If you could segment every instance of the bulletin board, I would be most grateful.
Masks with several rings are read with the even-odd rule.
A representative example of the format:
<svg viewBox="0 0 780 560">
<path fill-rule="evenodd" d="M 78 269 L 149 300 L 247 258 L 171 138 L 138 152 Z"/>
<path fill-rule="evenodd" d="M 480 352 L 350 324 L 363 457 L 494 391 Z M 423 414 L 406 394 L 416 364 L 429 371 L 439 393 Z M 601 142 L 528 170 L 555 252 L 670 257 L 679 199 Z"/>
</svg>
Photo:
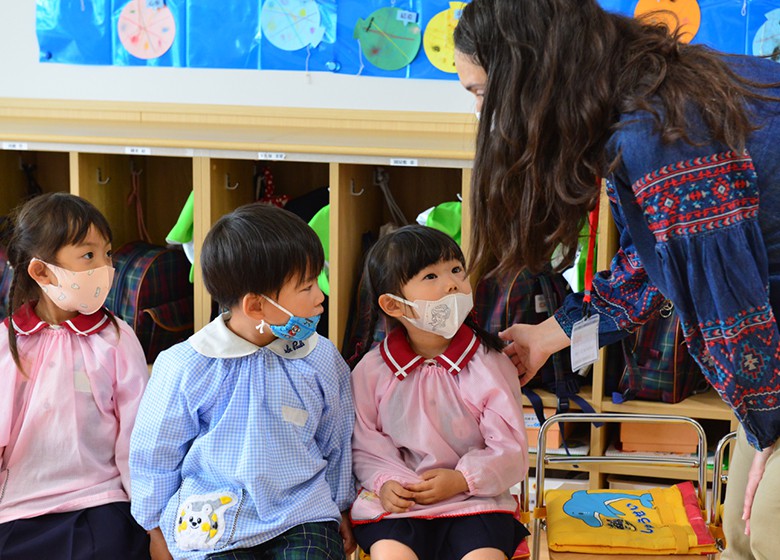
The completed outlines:
<svg viewBox="0 0 780 560">
<path fill-rule="evenodd" d="M 466 2 L 442 0 L 166 0 L 36 0 L 36 26 L 41 62 L 89 65 L 144 66 L 331 72 L 353 75 L 420 79 L 456 80 L 452 34 Z M 780 57 L 780 0 L 599 0 L 603 8 L 631 16 L 656 8 L 673 11 L 688 30 L 684 40 L 708 45 L 724 52 Z"/>
</svg>

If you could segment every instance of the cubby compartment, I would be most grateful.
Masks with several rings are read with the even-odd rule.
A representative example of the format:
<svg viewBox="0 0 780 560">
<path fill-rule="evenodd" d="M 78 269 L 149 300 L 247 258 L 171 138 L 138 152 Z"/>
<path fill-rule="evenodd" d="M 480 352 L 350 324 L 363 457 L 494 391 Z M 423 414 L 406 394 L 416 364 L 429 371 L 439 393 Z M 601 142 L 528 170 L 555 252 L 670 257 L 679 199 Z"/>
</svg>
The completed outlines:
<svg viewBox="0 0 780 560">
<path fill-rule="evenodd" d="M 71 165 L 77 170 L 72 192 L 89 200 L 106 216 L 113 230 L 115 249 L 128 242 L 145 238 L 140 226 L 142 218 L 150 243 L 165 246 L 165 237 L 175 223 L 193 188 L 192 160 L 188 158 L 145 156 L 133 156 L 118 154 L 77 153 L 72 155 Z"/>
<path fill-rule="evenodd" d="M 459 200 L 463 192 L 463 170 L 459 168 L 391 167 L 378 165 L 338 164 L 332 170 L 332 183 L 338 186 L 332 197 L 331 222 L 331 241 L 338 239 L 331 247 L 331 294 L 335 295 L 330 320 L 330 337 L 338 347 L 342 346 L 345 331 L 349 320 L 351 307 L 361 272 L 360 267 L 364 249 L 363 235 L 370 232 L 376 239 L 382 226 L 387 223 L 398 223 L 379 184 L 383 182 L 408 223 L 414 223 L 420 213 L 440 203 Z"/>
<path fill-rule="evenodd" d="M 266 194 L 272 197 L 286 196 L 288 202 L 329 185 L 329 167 L 328 163 L 284 161 L 263 161 L 232 159 L 219 159 L 213 158 L 209 160 L 210 220 L 212 224 L 223 215 L 244 204 L 250 203 L 262 198 Z M 267 169 L 272 179 L 272 193 L 268 191 L 268 182 L 264 181 Z"/>
<path fill-rule="evenodd" d="M 34 194 L 39 190 L 44 193 L 53 192 L 68 192 L 70 188 L 69 157 L 67 152 L 56 152 L 4 150 L 0 152 L 0 215 L 4 215 Z"/>
</svg>

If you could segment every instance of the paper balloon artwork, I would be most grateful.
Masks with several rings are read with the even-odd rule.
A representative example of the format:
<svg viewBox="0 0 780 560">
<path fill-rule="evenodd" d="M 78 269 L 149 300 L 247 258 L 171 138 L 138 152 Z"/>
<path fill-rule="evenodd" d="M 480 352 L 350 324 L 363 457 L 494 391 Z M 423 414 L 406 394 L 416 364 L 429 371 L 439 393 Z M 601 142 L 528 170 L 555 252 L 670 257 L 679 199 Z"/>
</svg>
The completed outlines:
<svg viewBox="0 0 780 560">
<path fill-rule="evenodd" d="M 454 58 L 454 47 L 453 32 L 460 18 L 461 13 L 466 4 L 465 2 L 450 2 L 450 8 L 440 12 L 431 19 L 426 28 L 423 39 L 424 52 L 433 66 L 444 72 L 451 73 L 456 73 Z"/>
<path fill-rule="evenodd" d="M 765 14 L 766 20 L 758 30 L 754 38 L 752 47 L 754 56 L 767 56 L 776 62 L 780 61 L 780 8 L 769 11 Z"/>
<path fill-rule="evenodd" d="M 422 39 L 417 13 L 400 9 L 395 7 L 385 7 L 374 11 L 366 20 L 358 19 L 353 35 L 359 42 L 363 55 L 374 65 L 383 70 L 398 70 L 410 64 L 418 54 Z"/>
<path fill-rule="evenodd" d="M 174 42 L 176 34 L 176 24 L 171 10 L 163 4 L 155 3 L 145 0 L 131 0 L 121 11 L 117 26 L 119 39 L 124 48 L 134 57 L 147 60 L 160 57 L 168 51 Z"/>
<path fill-rule="evenodd" d="M 310 46 L 316 47 L 322 40 L 326 29 L 321 24 L 321 15 L 319 7 L 314 0 L 268 0 L 263 5 L 261 15 L 261 27 L 263 35 L 270 43 L 281 50 L 294 51 Z"/>
<path fill-rule="evenodd" d="M 653 12 L 657 12 L 649 16 L 651 20 L 663 23 L 671 30 L 680 29 L 680 40 L 685 43 L 689 43 L 696 35 L 699 29 L 701 21 L 701 11 L 697 0 L 639 0 L 634 11 L 635 18 Z"/>
</svg>

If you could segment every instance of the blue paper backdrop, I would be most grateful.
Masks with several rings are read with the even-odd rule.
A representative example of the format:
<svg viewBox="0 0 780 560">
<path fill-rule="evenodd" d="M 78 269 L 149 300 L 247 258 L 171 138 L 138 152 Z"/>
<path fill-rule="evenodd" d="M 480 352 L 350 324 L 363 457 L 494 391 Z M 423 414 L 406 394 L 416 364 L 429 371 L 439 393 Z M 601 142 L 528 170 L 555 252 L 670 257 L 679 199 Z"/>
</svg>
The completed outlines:
<svg viewBox="0 0 780 560">
<path fill-rule="evenodd" d="M 374 66 L 361 54 L 359 44 L 353 35 L 356 22 L 380 8 L 393 6 L 416 13 L 423 33 L 432 17 L 451 6 L 448 0 L 315 0 L 319 10 L 322 39 L 316 44 L 294 50 L 284 50 L 274 45 L 261 30 L 263 3 L 277 0 L 221 0 L 217 2 L 205 0 L 164 0 L 176 20 L 177 34 L 172 47 L 161 57 L 149 60 L 138 59 L 125 50 L 117 35 L 117 17 L 128 0 L 37 0 L 37 33 L 40 49 L 40 60 L 44 62 L 79 64 L 247 69 L 266 69 L 308 71 L 329 71 L 355 75 L 432 79 L 456 79 L 456 75 L 443 72 L 430 63 L 422 46 L 411 64 L 399 70 L 387 71 Z M 703 43 L 725 52 L 760 55 L 776 53 L 780 59 L 780 0 L 700 0 L 701 24 L 693 43 Z M 633 15 L 638 0 L 599 0 L 604 8 L 628 15 Z M 289 0 L 293 6 L 312 0 Z"/>
</svg>

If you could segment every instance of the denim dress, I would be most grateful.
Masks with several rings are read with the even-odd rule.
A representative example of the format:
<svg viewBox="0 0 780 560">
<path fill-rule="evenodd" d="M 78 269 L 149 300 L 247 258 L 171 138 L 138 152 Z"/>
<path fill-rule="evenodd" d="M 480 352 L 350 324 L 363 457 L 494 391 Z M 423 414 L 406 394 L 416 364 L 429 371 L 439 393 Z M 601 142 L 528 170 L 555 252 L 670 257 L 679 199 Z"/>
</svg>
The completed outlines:
<svg viewBox="0 0 780 560">
<path fill-rule="evenodd" d="M 780 336 L 775 314 L 780 305 L 780 86 L 758 90 L 765 96 L 779 97 L 779 101 L 750 101 L 747 106 L 756 129 L 748 138 L 745 149 L 738 152 L 709 138 L 699 114 L 690 114 L 693 145 L 682 141 L 663 143 L 650 113 L 640 112 L 621 115 L 619 126 L 607 144 L 607 157 L 620 156 L 620 165 L 607 179 L 610 205 L 620 235 L 620 248 L 609 270 L 596 275 L 591 309 L 600 315 L 600 345 L 617 341 L 653 316 L 667 298 L 676 306 L 690 352 L 719 394 L 733 409 L 754 448 L 768 448 L 780 435 Z M 756 83 L 780 84 L 780 66 L 770 60 L 730 55 L 725 60 L 735 72 Z M 556 319 L 569 336 L 574 323 L 582 318 L 582 294 L 572 294 L 556 314 Z"/>
</svg>

